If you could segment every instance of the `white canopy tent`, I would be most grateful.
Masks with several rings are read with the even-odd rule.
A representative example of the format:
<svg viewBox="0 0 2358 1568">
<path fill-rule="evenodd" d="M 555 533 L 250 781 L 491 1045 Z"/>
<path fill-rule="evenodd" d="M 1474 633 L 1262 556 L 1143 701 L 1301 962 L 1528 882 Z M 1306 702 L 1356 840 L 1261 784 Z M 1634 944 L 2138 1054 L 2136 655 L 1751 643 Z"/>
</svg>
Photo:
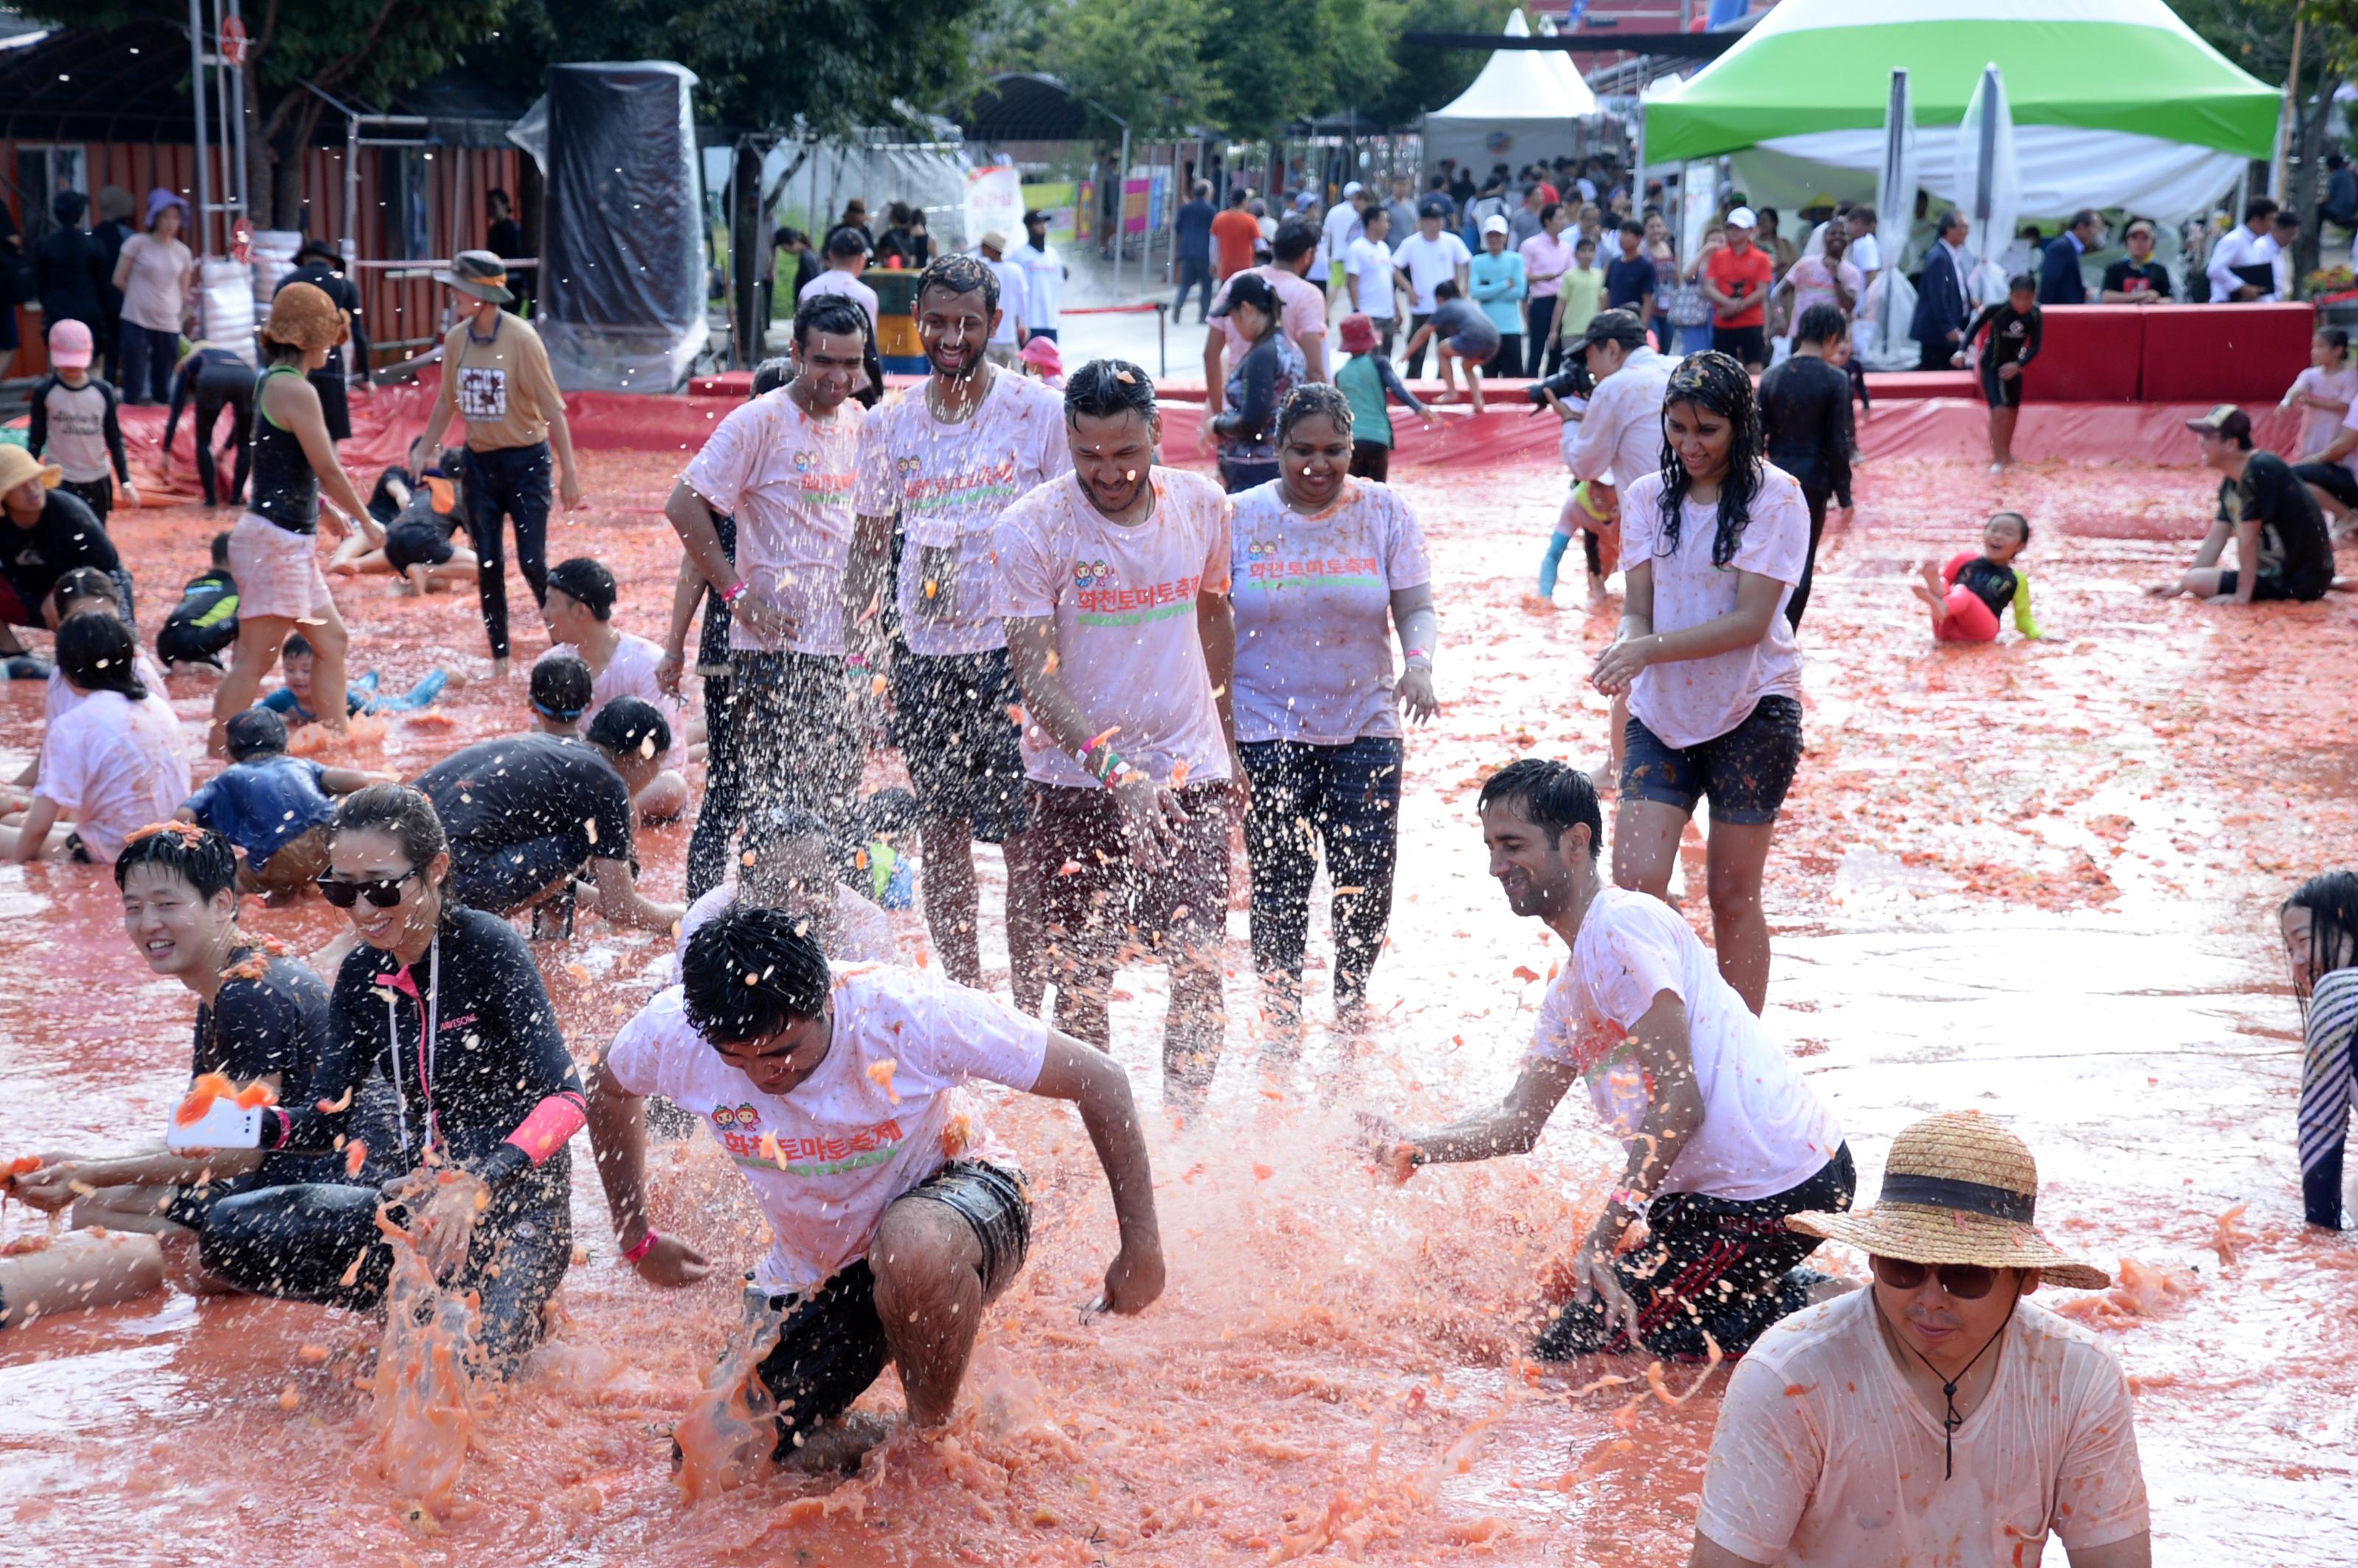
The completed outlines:
<svg viewBox="0 0 2358 1568">
<path fill-rule="evenodd" d="M 1576 138 L 1574 122 L 1599 115 L 1598 100 L 1572 68 L 1569 55 L 1558 50 L 1503 49 L 1495 51 L 1471 85 L 1453 103 L 1425 115 L 1422 124 L 1423 162 L 1430 173 L 1445 158 L 1479 175 L 1499 161 L 1517 167 L 1572 151 Z M 1522 10 L 1511 11 L 1502 33 L 1514 38 L 1532 36 Z"/>
</svg>

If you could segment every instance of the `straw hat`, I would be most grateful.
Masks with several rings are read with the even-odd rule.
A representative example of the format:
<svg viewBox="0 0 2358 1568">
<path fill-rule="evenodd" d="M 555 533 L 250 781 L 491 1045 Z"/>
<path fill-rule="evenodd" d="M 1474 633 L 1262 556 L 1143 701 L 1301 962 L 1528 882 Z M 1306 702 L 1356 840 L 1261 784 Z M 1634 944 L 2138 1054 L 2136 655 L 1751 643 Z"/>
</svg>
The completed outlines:
<svg viewBox="0 0 2358 1568">
<path fill-rule="evenodd" d="M 45 489 L 54 489 L 62 481 L 62 469 L 55 464 L 45 464 L 24 447 L 0 442 L 0 493 L 12 491 L 37 478 Z"/>
<path fill-rule="evenodd" d="M 350 333 L 346 315 L 323 290 L 309 283 L 295 282 L 285 285 L 275 297 L 263 335 L 268 340 L 307 350 L 334 347 L 342 343 Z"/>
<path fill-rule="evenodd" d="M 1845 1214 L 1806 1212 L 1787 1218 L 1788 1228 L 1805 1235 L 1845 1243 L 1873 1254 L 1927 1264 L 1970 1264 L 2040 1271 L 2045 1281 L 2070 1288 L 2103 1289 L 2112 1281 L 2105 1272 L 2066 1256 L 2033 1227 L 2039 1184 L 2035 1159 L 2019 1136 L 1976 1112 L 1939 1114 L 1919 1121 L 1899 1133 L 1891 1146 L 1877 1204 Z"/>
</svg>

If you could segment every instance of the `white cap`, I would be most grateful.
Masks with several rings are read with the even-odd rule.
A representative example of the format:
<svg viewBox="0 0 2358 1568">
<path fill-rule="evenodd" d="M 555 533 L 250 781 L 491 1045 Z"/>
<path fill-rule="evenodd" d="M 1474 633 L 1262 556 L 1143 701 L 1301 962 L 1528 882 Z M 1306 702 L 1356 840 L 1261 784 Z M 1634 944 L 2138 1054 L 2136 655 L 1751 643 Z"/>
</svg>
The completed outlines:
<svg viewBox="0 0 2358 1568">
<path fill-rule="evenodd" d="M 1347 199 L 1358 194 L 1366 188 L 1358 181 L 1350 181 L 1346 183 L 1342 189 L 1342 196 Z"/>
<path fill-rule="evenodd" d="M 1510 232 L 1510 226 L 1508 220 L 1503 216 L 1495 214 L 1484 220 L 1480 232 L 1485 235 L 1492 233 L 1507 234 Z"/>
<path fill-rule="evenodd" d="M 1748 230 L 1758 229 L 1757 216 L 1750 208 L 1738 206 L 1731 211 L 1725 221 L 1725 226 Z"/>
</svg>

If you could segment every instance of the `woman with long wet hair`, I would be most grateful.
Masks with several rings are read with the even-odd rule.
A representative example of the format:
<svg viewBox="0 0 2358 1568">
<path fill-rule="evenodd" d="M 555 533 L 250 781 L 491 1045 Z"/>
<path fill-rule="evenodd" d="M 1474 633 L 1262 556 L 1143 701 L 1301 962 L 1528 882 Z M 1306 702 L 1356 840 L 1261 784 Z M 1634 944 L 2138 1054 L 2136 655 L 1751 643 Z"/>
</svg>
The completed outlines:
<svg viewBox="0 0 2358 1568">
<path fill-rule="evenodd" d="M 1725 354 L 1706 351 L 1682 361 L 1666 387 L 1660 471 L 1635 479 L 1622 492 L 1626 600 L 1617 638 L 1599 657 L 1590 678 L 1599 691 L 1630 698 L 1613 845 L 1613 880 L 1622 887 L 1665 896 L 1683 831 L 1699 799 L 1712 802 L 1705 863 L 1719 970 L 1757 1014 L 1765 1004 L 1770 946 L 1759 893 L 1776 819 L 1801 754 L 1801 666 L 1794 633 L 1782 611 L 1808 563 L 1809 516 L 1799 483 L 1766 461 L 1752 382 L 1742 365 Z"/>
<path fill-rule="evenodd" d="M 2305 1024 L 2306 1047 L 2298 1122 L 2305 1215 L 2309 1224 L 2339 1230 L 2343 1223 L 2344 1151 L 2353 1095 L 2358 1088 L 2358 872 L 2341 871 L 2316 876 L 2298 888 L 2280 908 L 2279 921 Z"/>
</svg>

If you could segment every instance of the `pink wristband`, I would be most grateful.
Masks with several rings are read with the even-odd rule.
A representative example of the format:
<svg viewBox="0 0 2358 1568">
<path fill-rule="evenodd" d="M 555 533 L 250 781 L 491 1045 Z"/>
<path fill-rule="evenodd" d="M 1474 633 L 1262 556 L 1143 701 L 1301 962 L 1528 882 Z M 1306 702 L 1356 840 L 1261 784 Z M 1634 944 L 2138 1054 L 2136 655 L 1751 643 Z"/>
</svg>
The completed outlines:
<svg viewBox="0 0 2358 1568">
<path fill-rule="evenodd" d="M 623 1261 L 635 1266 L 649 1252 L 658 1238 L 658 1234 L 651 1228 L 645 1232 L 640 1242 L 622 1254 Z"/>
<path fill-rule="evenodd" d="M 750 583 L 744 579 L 741 579 L 721 591 L 719 597 L 724 605 L 731 606 L 749 590 Z"/>
</svg>

